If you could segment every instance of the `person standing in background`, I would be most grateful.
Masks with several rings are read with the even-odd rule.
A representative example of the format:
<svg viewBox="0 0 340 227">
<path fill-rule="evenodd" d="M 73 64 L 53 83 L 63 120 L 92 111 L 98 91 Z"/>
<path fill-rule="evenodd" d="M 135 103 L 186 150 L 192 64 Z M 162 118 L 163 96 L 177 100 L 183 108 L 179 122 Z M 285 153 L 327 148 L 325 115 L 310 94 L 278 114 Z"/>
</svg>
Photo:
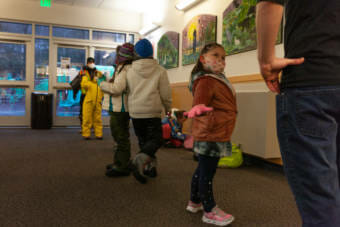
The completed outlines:
<svg viewBox="0 0 340 227">
<path fill-rule="evenodd" d="M 88 62 L 86 71 L 85 69 L 83 78 L 82 76 L 81 86 L 82 94 L 86 94 L 85 95 L 82 107 L 82 135 L 84 139 L 89 140 L 91 135 L 91 129 L 93 126 L 96 138 L 97 139 L 101 140 L 103 137 L 103 129 L 101 115 L 102 109 L 102 105 L 103 93 L 100 89 L 98 85 L 98 81 L 105 80 L 105 76 L 99 71 L 95 67 L 95 63 L 93 58 L 88 58 L 87 62 Z"/>
<path fill-rule="evenodd" d="M 141 183 L 147 183 L 147 177 L 157 177 L 156 165 L 157 161 L 155 155 L 157 151 L 162 145 L 163 141 L 162 136 L 162 132 L 161 115 L 164 107 L 166 113 L 171 111 L 171 107 L 172 101 L 170 84 L 168 78 L 167 71 L 157 63 L 157 62 L 153 57 L 153 48 L 151 43 L 146 39 L 142 39 L 135 44 L 136 59 L 127 73 L 128 99 L 129 112 L 133 123 L 135 133 L 138 139 L 140 150 L 133 160 L 132 163 L 134 177 Z"/>
<path fill-rule="evenodd" d="M 340 16 L 340 0 L 315 0 L 311 1 L 303 0 L 259 0 L 257 6 L 257 17 L 258 59 L 261 72 L 267 86 L 272 92 L 279 93 L 276 97 L 277 113 L 277 131 L 285 172 L 296 201 L 298 209 L 302 218 L 303 227 L 340 227 L 340 100 L 340 32 L 339 28 Z M 285 58 L 277 58 L 275 54 L 275 44 L 283 13 L 285 5 L 285 35 L 284 40 Z M 281 82 L 279 76 L 282 70 Z"/>
<path fill-rule="evenodd" d="M 101 82 L 100 87 L 104 94 L 103 109 L 108 110 L 110 115 L 110 123 L 111 133 L 117 145 L 114 151 L 114 156 L 112 164 L 107 165 L 106 176 L 111 177 L 127 176 L 130 175 L 129 163 L 131 155 L 130 148 L 130 138 L 129 127 L 130 119 L 128 109 L 126 87 L 126 77 L 128 69 L 129 69 L 134 58 L 134 45 L 129 43 L 125 43 L 121 46 L 117 47 L 116 67 L 112 82 Z M 123 77 L 119 80 L 117 79 Z"/>
<path fill-rule="evenodd" d="M 87 62 L 86 66 L 84 66 L 82 70 L 80 70 L 77 76 L 77 77 L 81 77 L 82 80 L 82 77 L 90 74 L 90 71 L 92 71 L 91 67 L 93 66 L 95 59 L 91 57 L 89 57 L 88 59 L 87 57 Z M 79 89 L 81 90 L 80 103 L 79 102 L 80 108 L 79 115 L 80 125 L 82 129 L 83 117 L 83 104 L 85 97 L 85 90 L 83 89 Z M 74 93 L 74 98 L 76 97 L 76 93 Z M 80 130 L 80 133 L 82 133 L 82 130 Z M 75 91 L 78 92 L 79 90 Z"/>
</svg>

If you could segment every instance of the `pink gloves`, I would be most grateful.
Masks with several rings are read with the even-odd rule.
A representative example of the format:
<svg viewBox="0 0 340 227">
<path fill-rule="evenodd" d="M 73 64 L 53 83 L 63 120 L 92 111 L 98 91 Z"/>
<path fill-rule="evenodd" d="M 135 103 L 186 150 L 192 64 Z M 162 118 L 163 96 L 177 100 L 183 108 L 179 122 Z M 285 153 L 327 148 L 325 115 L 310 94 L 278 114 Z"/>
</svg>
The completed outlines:
<svg viewBox="0 0 340 227">
<path fill-rule="evenodd" d="M 184 112 L 184 116 L 188 117 L 189 118 L 193 118 L 201 115 L 205 113 L 213 110 L 213 108 L 212 107 L 208 107 L 203 104 L 199 104 L 195 106 L 192 109 L 187 112 Z"/>
</svg>

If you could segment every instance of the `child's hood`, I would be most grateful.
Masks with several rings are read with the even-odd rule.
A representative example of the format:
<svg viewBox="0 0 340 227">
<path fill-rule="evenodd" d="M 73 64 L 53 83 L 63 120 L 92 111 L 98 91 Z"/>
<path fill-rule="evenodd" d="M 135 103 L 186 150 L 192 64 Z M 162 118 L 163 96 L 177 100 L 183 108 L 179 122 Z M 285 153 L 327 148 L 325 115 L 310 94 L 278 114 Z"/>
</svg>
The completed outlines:
<svg viewBox="0 0 340 227">
<path fill-rule="evenodd" d="M 147 78 L 151 76 L 154 72 L 156 70 L 157 70 L 159 66 L 156 60 L 154 59 L 139 59 L 141 60 L 137 60 L 132 63 L 132 68 L 135 73 L 136 74 L 142 77 Z"/>
</svg>

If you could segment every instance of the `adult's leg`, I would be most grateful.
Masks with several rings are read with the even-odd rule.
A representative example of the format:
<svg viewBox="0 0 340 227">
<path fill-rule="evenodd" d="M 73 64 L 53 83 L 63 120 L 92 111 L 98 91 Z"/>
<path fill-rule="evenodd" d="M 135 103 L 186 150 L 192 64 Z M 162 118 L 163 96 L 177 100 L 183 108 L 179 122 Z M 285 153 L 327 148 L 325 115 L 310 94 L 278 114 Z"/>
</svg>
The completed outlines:
<svg viewBox="0 0 340 227">
<path fill-rule="evenodd" d="M 336 140 L 338 132 L 337 126 L 338 124 L 335 117 L 339 112 L 337 109 L 340 104 L 340 87 L 334 94 L 334 89 L 324 89 L 317 88 L 313 89 L 288 89 L 281 95 L 277 95 L 277 126 L 279 142 L 286 175 L 296 200 L 297 205 L 302 218 L 304 227 L 327 227 L 340 226 L 340 191 L 339 186 L 337 144 Z"/>
<path fill-rule="evenodd" d="M 86 102 L 84 100 L 83 107 L 83 117 L 82 132 L 82 136 L 85 138 L 89 138 L 91 135 L 91 130 L 93 123 L 93 118 L 94 104 L 92 101 Z"/>
<path fill-rule="evenodd" d="M 82 128 L 83 118 L 83 105 L 85 97 L 85 94 L 81 94 L 80 101 L 80 110 L 79 114 L 80 124 Z"/>
<path fill-rule="evenodd" d="M 339 188 L 340 186 L 340 127 L 338 127 L 338 134 L 336 143 L 337 145 L 337 166 L 338 178 Z M 338 126 L 340 123 L 340 119 L 338 122 Z"/>
<path fill-rule="evenodd" d="M 102 116 L 102 104 L 100 103 L 95 103 L 96 106 L 94 110 L 93 120 L 93 124 L 95 135 L 97 138 L 101 138 L 103 137 L 103 133 Z"/>
<path fill-rule="evenodd" d="M 340 189 L 340 114 L 339 112 L 337 119 L 337 123 L 338 127 L 337 134 L 336 144 L 337 148 L 337 168 L 338 182 L 338 186 Z M 340 197 L 340 193 L 338 196 Z"/>
</svg>

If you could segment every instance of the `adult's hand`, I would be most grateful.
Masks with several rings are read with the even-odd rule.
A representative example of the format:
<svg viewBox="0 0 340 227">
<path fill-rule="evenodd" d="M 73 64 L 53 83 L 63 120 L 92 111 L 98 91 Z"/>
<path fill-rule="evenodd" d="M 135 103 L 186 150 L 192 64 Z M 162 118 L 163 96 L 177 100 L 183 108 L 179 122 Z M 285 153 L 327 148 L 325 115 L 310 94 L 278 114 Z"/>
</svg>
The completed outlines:
<svg viewBox="0 0 340 227">
<path fill-rule="evenodd" d="M 260 66 L 261 74 L 268 88 L 273 92 L 280 93 L 279 78 L 279 74 L 281 73 L 282 69 L 288 66 L 289 65 L 299 65 L 303 63 L 304 62 L 304 58 L 289 59 L 287 58 L 273 58 L 273 60 L 272 60 L 267 63 L 261 63 L 260 61 Z"/>
<path fill-rule="evenodd" d="M 258 56 L 261 74 L 264 79 L 267 86 L 272 92 L 280 93 L 279 82 L 279 75 L 283 68 L 289 65 L 298 65 L 304 63 L 304 58 L 291 59 L 283 58 L 279 58 L 275 57 L 275 44 L 277 39 L 277 35 L 280 27 L 283 13 L 283 5 L 275 2 L 267 1 L 262 1 L 257 4 L 256 10 L 256 28 L 257 34 Z"/>
</svg>

